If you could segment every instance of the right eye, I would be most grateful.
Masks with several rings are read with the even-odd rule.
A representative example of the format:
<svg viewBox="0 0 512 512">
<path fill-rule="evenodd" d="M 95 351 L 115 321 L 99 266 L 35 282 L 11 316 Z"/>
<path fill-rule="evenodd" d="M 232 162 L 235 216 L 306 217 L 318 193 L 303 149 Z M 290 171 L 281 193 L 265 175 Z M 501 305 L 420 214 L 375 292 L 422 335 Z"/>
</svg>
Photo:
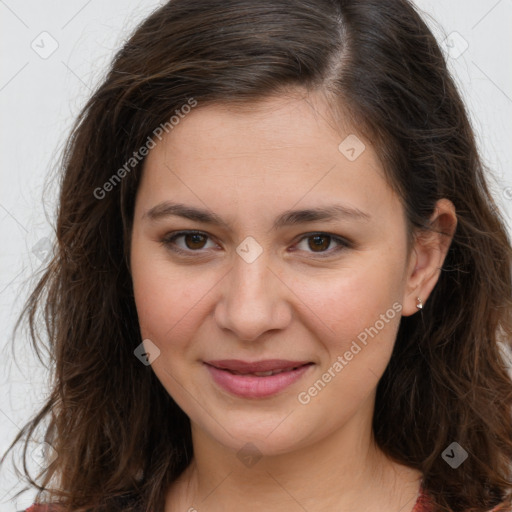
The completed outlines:
<svg viewBox="0 0 512 512">
<path fill-rule="evenodd" d="M 207 234 L 199 231 L 181 231 L 167 234 L 161 239 L 161 243 L 168 249 L 176 253 L 181 254 L 186 256 L 190 256 L 194 253 L 202 252 L 209 237 Z M 182 238 L 182 243 L 181 245 L 176 242 Z"/>
</svg>

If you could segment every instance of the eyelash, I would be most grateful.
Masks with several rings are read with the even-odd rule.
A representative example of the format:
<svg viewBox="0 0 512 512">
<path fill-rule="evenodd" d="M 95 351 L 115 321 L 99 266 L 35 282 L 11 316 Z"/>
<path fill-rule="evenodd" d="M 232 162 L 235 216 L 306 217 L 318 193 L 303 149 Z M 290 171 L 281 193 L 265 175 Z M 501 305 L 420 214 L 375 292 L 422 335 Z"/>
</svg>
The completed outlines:
<svg viewBox="0 0 512 512">
<path fill-rule="evenodd" d="M 200 253 L 204 249 L 192 250 L 185 250 L 178 247 L 174 243 L 176 239 L 188 235 L 202 235 L 208 239 L 212 238 L 204 232 L 198 231 L 190 230 L 188 231 L 182 231 L 168 234 L 161 239 L 161 243 L 168 249 L 178 254 L 188 257 L 194 257 L 192 253 Z M 329 233 L 319 232 L 312 232 L 304 235 L 300 238 L 297 244 L 304 240 L 318 236 L 327 237 L 338 244 L 338 247 L 332 250 L 321 252 L 309 252 L 319 258 L 327 258 L 345 249 L 351 248 L 353 244 L 347 240 L 338 236 Z"/>
</svg>

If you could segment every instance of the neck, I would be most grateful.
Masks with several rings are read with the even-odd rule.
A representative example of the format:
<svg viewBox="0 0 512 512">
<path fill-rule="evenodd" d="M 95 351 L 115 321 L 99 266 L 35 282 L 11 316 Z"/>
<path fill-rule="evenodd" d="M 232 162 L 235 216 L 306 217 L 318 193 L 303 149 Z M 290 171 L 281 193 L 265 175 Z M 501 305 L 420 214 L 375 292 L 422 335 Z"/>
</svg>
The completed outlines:
<svg viewBox="0 0 512 512">
<path fill-rule="evenodd" d="M 195 511 L 206 510 L 210 512 L 239 510 L 242 504 L 245 511 L 257 511 L 276 512 L 305 510 L 312 512 L 329 510 L 344 511 L 361 509 L 373 512 L 394 511 L 408 512 L 413 509 L 419 490 L 421 473 L 392 461 L 378 448 L 373 439 L 370 421 L 362 422 L 355 416 L 349 424 L 325 437 L 282 454 L 265 455 L 260 458 L 237 457 L 237 450 L 227 448 L 218 443 L 193 424 L 192 431 L 194 460 L 169 491 L 166 512 L 173 510 Z"/>
</svg>

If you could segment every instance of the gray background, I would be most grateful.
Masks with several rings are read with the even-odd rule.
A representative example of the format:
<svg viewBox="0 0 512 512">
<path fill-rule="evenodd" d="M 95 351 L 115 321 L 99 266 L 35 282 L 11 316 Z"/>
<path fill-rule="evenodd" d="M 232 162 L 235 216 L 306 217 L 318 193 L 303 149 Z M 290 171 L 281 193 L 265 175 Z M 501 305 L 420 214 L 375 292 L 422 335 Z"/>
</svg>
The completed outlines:
<svg viewBox="0 0 512 512">
<path fill-rule="evenodd" d="M 12 357 L 12 330 L 17 316 L 30 288 L 44 266 L 50 239 L 57 191 L 56 180 L 48 181 L 48 174 L 55 166 L 64 142 L 73 122 L 93 88 L 104 75 L 110 59 L 137 23 L 162 3 L 145 0 L 66 0 L 42 1 L 0 0 L 0 34 L 2 49 L 0 73 L 0 107 L 1 111 L 0 164 L 1 179 L 0 200 L 1 259 L 0 276 L 0 324 L 2 328 L 0 367 L 0 453 L 4 452 L 19 429 L 45 400 L 47 375 L 31 351 L 26 333 L 21 332 L 15 340 L 16 360 Z M 491 186 L 498 201 L 505 211 L 509 225 L 512 212 L 512 67 L 509 62 L 512 45 L 512 0 L 416 0 L 417 5 L 429 15 L 428 22 L 450 57 L 450 65 L 470 112 L 484 159 L 493 172 Z M 20 510 L 29 505 L 34 493 L 11 501 L 19 480 L 8 463 L 0 474 L 0 510 L 7 512 Z M 37 468 L 38 447 L 34 446 L 33 468 Z"/>
</svg>

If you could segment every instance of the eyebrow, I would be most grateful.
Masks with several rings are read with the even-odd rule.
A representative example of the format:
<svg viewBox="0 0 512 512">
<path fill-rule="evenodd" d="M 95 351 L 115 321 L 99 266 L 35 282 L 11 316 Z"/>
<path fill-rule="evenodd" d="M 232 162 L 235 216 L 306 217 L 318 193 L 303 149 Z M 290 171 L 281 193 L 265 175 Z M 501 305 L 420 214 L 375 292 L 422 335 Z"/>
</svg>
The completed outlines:
<svg viewBox="0 0 512 512">
<path fill-rule="evenodd" d="M 372 217 L 368 214 L 358 209 L 337 204 L 327 206 L 297 210 L 290 210 L 283 212 L 280 216 L 276 218 L 273 224 L 273 229 L 276 230 L 283 227 L 298 225 L 309 222 L 322 221 L 329 221 L 345 219 L 368 222 Z M 153 207 L 144 213 L 143 217 L 152 221 L 156 221 L 171 216 L 179 216 L 190 220 L 222 227 L 229 228 L 229 224 L 216 214 L 208 210 L 178 203 L 165 201 Z"/>
</svg>

